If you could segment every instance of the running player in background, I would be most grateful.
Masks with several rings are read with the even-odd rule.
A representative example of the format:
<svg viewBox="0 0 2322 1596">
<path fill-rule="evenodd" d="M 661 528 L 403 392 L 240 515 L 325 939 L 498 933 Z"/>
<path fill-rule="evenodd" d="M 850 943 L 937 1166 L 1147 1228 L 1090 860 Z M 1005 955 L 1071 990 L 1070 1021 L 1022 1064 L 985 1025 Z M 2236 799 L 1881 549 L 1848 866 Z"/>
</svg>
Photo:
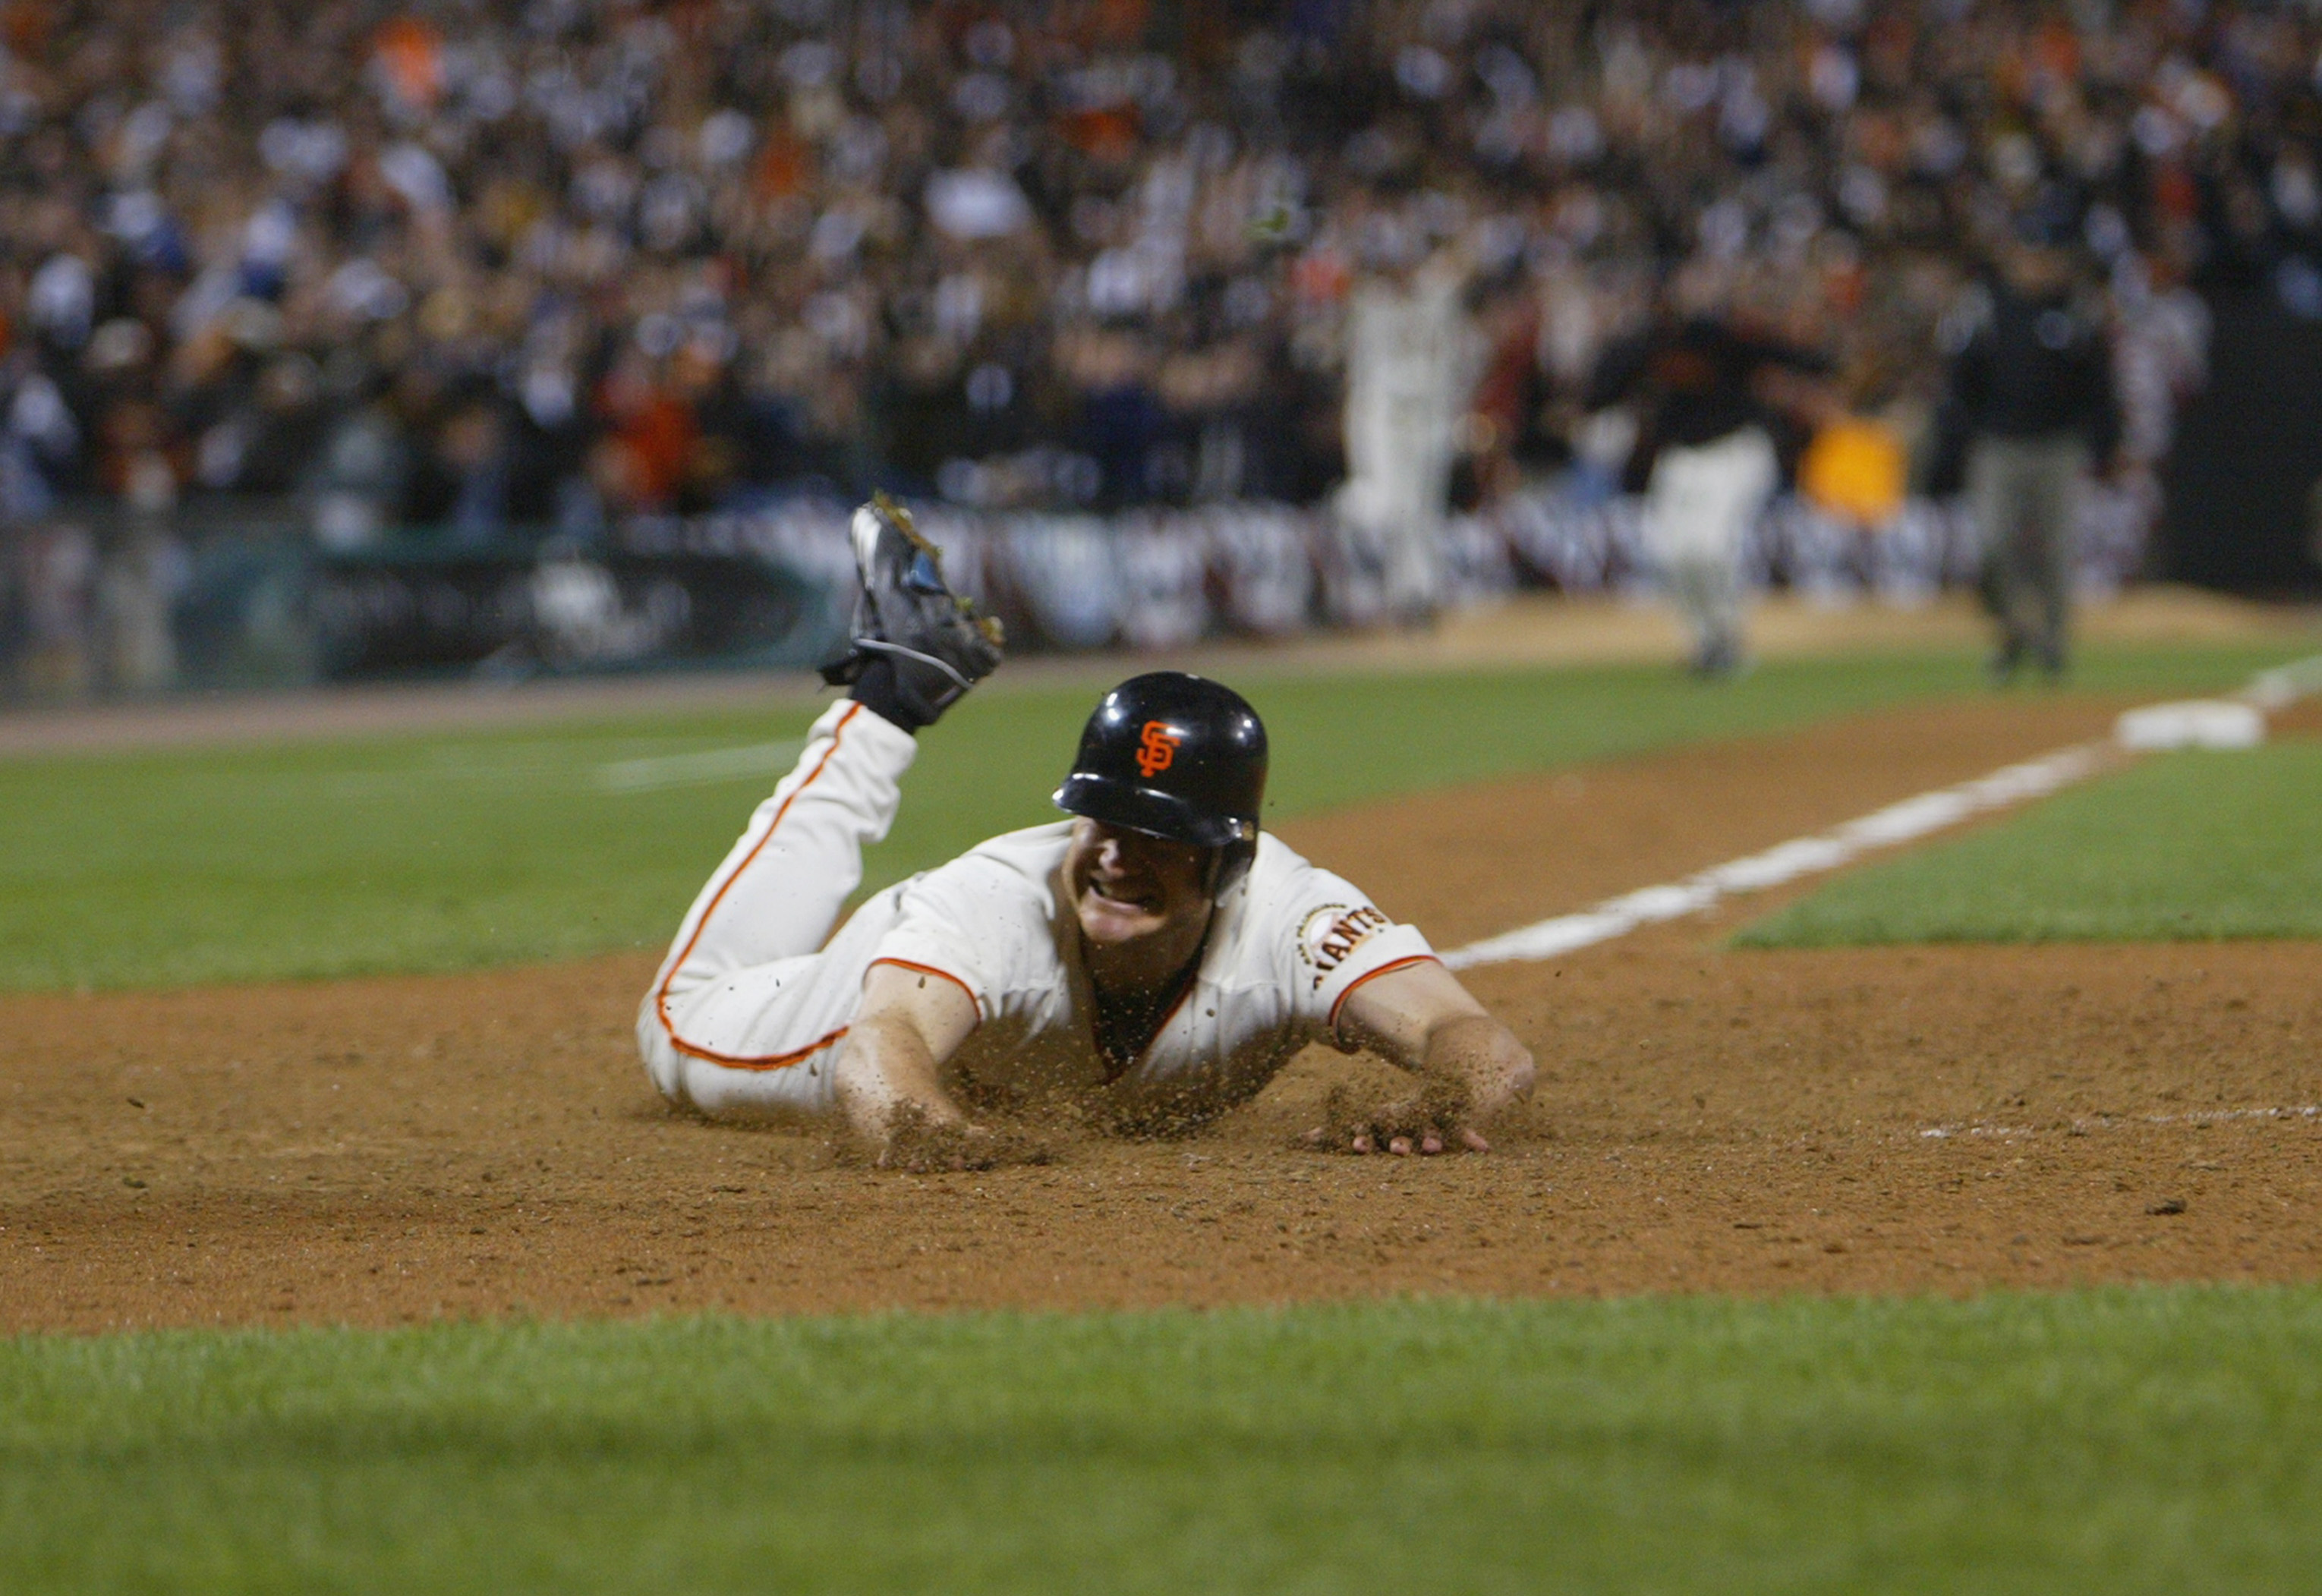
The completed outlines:
<svg viewBox="0 0 2322 1596">
<path fill-rule="evenodd" d="M 1825 360 L 1731 306 L 1731 291 L 1715 268 L 1693 267 L 1672 283 L 1660 323 L 1641 337 L 1607 351 L 1593 382 L 1586 406 L 1593 411 L 1629 402 L 1641 410 L 1639 451 L 1649 460 L 1643 530 L 1646 550 L 1694 636 L 1691 668 L 1705 677 L 1728 677 L 1744 663 L 1744 582 L 1742 561 L 1747 534 L 1778 483 L 1779 466 L 1770 430 L 1778 418 L 1825 407 Z"/>
</svg>

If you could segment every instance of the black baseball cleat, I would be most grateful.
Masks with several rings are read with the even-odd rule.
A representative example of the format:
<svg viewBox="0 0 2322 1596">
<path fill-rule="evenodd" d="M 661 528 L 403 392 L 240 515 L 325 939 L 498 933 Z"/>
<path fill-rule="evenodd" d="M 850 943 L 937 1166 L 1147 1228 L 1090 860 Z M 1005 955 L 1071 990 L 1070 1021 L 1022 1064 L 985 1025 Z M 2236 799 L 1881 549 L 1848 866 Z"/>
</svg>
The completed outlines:
<svg viewBox="0 0 2322 1596">
<path fill-rule="evenodd" d="M 995 670 L 1002 659 L 1002 633 L 997 619 L 977 616 L 972 601 L 955 595 L 942 578 L 939 550 L 916 531 L 910 512 L 881 493 L 854 512 L 851 529 L 861 586 L 846 647 L 820 670 L 825 680 L 836 686 L 860 687 L 855 697 L 910 731 L 933 723 L 974 684 Z"/>
</svg>

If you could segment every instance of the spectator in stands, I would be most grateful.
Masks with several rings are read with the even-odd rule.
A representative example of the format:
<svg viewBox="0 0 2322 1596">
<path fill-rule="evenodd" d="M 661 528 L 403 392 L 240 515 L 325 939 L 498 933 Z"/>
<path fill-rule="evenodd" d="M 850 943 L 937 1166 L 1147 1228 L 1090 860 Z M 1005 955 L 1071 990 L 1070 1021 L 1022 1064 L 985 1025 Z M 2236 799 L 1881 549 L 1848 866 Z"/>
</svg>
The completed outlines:
<svg viewBox="0 0 2322 1596">
<path fill-rule="evenodd" d="M 315 489 L 324 536 L 343 542 L 450 508 L 437 470 L 451 397 L 496 390 L 510 523 L 597 525 L 635 508 L 690 507 L 817 477 L 849 493 L 882 481 L 939 489 L 906 422 L 924 397 L 888 381 L 915 340 L 943 342 L 970 413 L 949 483 L 1062 506 L 1216 492 L 1239 437 L 1245 490 L 1320 498 L 1334 486 L 1364 229 L 1447 241 L 1539 303 L 1538 363 L 1568 408 L 1594 344 L 1635 330 L 1634 287 L 1701 253 L 1811 290 L 1837 362 L 1906 391 L 1936 364 L 1934 327 L 1993 232 L 2044 180 L 2083 195 L 2081 241 L 2120 281 L 2241 287 L 2322 315 L 2322 200 L 2313 142 L 2322 15 L 2287 5 L 2127 4 L 2061 11 L 2043 0 L 1542 3 L 915 7 L 886 0 L 782 0 L 767 6 L 491 0 L 434 8 L 363 0 L 181 6 L 148 0 L 5 0 L 0 23 L 0 500 L 120 493 L 105 442 L 122 371 L 167 413 L 187 500 L 350 479 L 343 448 L 368 456 L 360 496 Z M 1226 340 L 1256 359 L 1266 426 L 1255 438 L 1175 360 Z M 1517 375 L 1496 361 L 1485 414 L 1505 417 Z M 633 406 L 639 363 L 655 400 Z"/>
</svg>

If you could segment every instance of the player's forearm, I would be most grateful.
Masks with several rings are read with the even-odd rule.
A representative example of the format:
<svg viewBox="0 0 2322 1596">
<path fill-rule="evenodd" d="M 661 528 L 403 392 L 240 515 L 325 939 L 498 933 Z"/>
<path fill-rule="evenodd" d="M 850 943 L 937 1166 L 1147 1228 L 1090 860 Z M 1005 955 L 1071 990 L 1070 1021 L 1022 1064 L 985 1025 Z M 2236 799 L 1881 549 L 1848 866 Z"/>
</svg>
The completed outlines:
<svg viewBox="0 0 2322 1596">
<path fill-rule="evenodd" d="M 1422 1063 L 1422 1072 L 1457 1087 L 1466 1099 L 1467 1117 L 1476 1122 L 1487 1122 L 1531 1090 L 1536 1072 L 1531 1053 L 1498 1021 L 1482 1014 L 1445 1018 L 1430 1032 Z"/>
<path fill-rule="evenodd" d="M 928 1126 L 963 1123 L 966 1117 L 940 1087 L 937 1062 L 926 1042 L 908 1022 L 888 1017 L 859 1020 L 849 1037 L 848 1050 L 839 1063 L 837 1085 L 840 1104 L 853 1130 L 873 1142 L 882 1142 L 902 1114 L 914 1110 Z"/>
</svg>

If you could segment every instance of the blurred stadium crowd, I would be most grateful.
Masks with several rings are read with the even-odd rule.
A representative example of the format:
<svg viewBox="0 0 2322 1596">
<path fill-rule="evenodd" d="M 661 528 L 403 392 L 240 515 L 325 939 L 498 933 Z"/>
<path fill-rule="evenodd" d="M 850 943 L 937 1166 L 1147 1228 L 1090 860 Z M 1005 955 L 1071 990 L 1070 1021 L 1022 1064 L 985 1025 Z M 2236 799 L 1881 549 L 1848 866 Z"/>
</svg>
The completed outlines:
<svg viewBox="0 0 2322 1596">
<path fill-rule="evenodd" d="M 357 550 L 390 527 L 430 526 L 453 543 L 541 527 L 586 540 L 632 516 L 733 510 L 809 487 L 847 497 L 874 487 L 985 511 L 1321 501 L 1345 475 L 1348 310 L 1368 285 L 1450 284 L 1456 505 L 1599 501 L 1617 492 L 1632 437 L 1583 404 L 1604 351 L 1647 325 L 1673 278 L 1829 359 L 1843 408 L 1921 469 L 1935 461 L 1944 351 L 1988 252 L 2030 214 L 2071 239 L 2114 337 L 2126 515 L 2149 503 L 2176 401 L 2200 378 L 2204 291 L 2255 287 L 2322 317 L 2322 22 L 2307 7 L 2116 0 L 1314 0 L 984 4 L 307 0 L 5 0 L 0 23 L 0 524 L 22 527 L 91 499 L 159 516 L 211 499 L 284 501 L 324 549 Z"/>
</svg>

